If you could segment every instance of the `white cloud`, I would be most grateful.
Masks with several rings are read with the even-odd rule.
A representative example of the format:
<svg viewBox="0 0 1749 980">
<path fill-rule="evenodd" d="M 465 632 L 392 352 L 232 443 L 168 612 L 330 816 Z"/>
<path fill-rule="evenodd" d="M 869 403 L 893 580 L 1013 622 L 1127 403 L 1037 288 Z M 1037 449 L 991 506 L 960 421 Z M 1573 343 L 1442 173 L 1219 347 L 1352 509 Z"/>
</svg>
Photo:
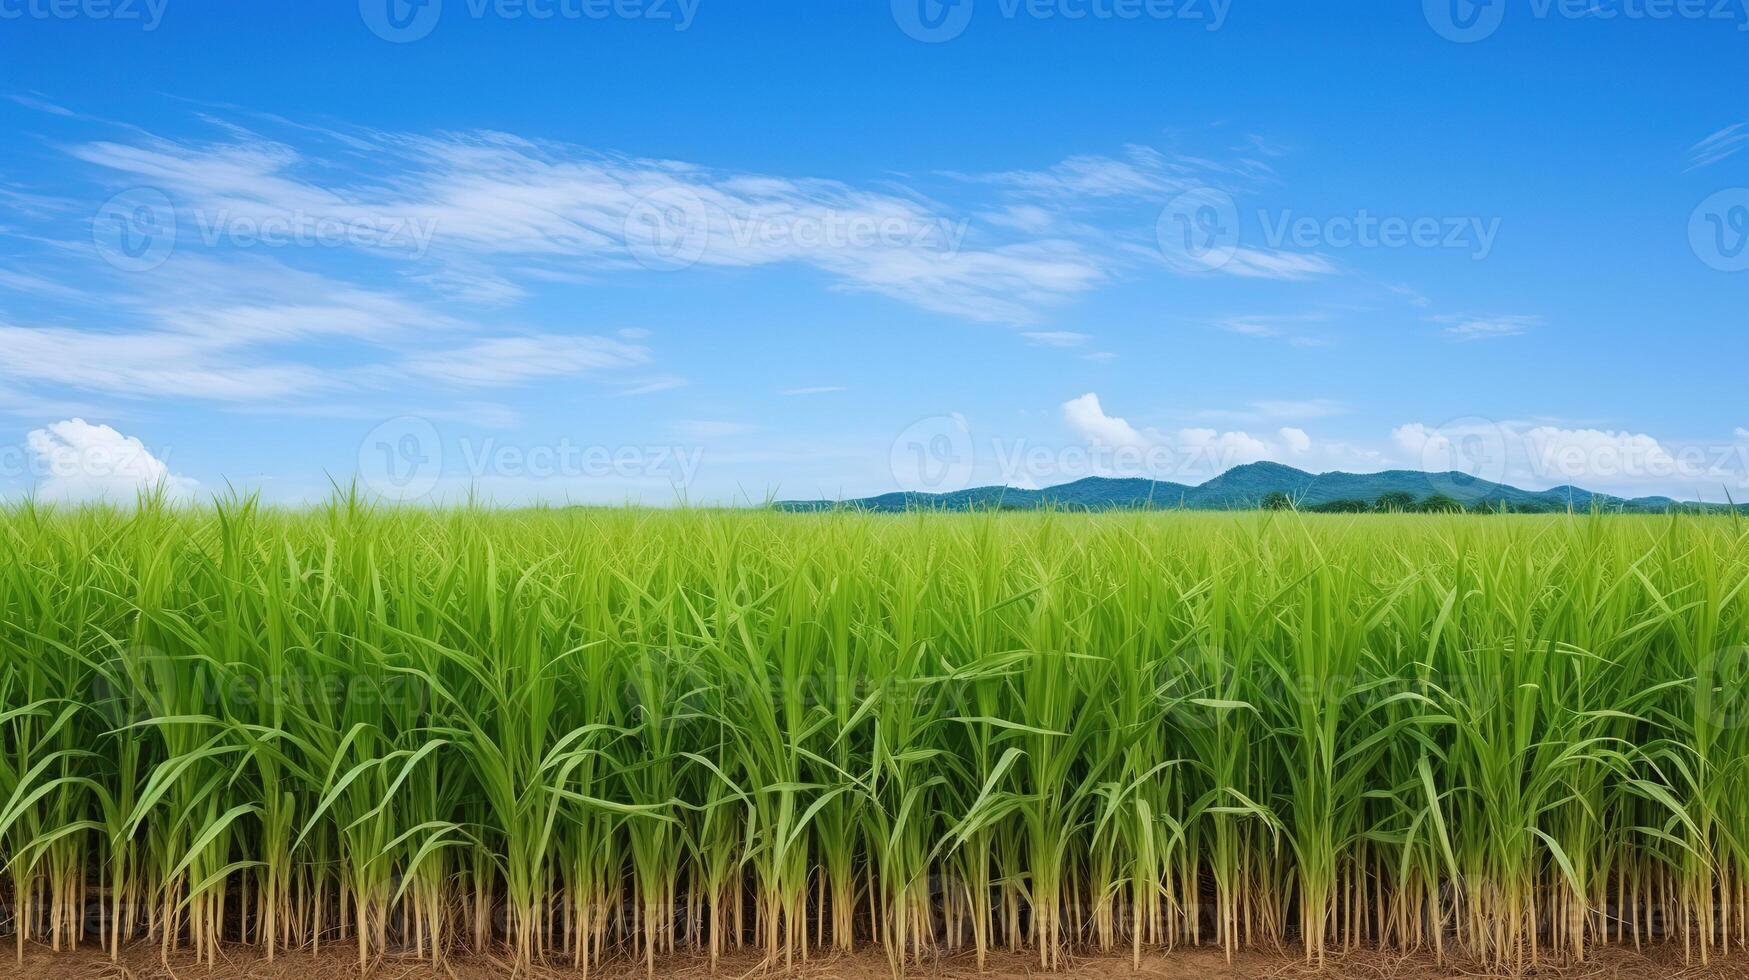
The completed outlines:
<svg viewBox="0 0 1749 980">
<path fill-rule="evenodd" d="M 602 337 L 540 334 L 485 339 L 463 347 L 414 355 L 403 363 L 406 371 L 433 380 L 468 386 L 508 386 L 545 378 L 584 376 L 641 365 L 650 359 L 646 348 Z"/>
<path fill-rule="evenodd" d="M 1215 271 L 1246 278 L 1258 278 L 1291 281 L 1297 281 L 1333 274 L 1338 270 L 1331 262 L 1317 255 L 1239 247 L 1233 253 L 1231 257 Z"/>
<path fill-rule="evenodd" d="M 105 277 L 103 282 L 128 284 L 134 291 L 92 294 L 102 315 L 78 310 L 50 326 L 0 321 L 0 377 L 21 384 L 76 388 L 135 398 L 184 398 L 236 403 L 282 402 L 354 386 L 361 380 L 351 372 L 301 363 L 286 350 L 301 342 L 347 338 L 381 346 L 419 340 L 428 334 L 463 330 L 462 323 L 390 291 L 368 289 L 256 257 L 235 257 L 225 261 L 188 254 L 144 277 Z"/>
<path fill-rule="evenodd" d="M 1457 340 L 1469 341 L 1519 335 L 1543 324 L 1543 317 L 1535 315 L 1496 315 L 1450 315 L 1431 318 L 1433 322 L 1445 324 L 1443 333 Z"/>
<path fill-rule="evenodd" d="M 7 94 L 5 98 L 27 108 L 53 115 L 69 118 L 76 118 L 77 114 L 62 106 L 41 99 L 19 94 Z"/>
<path fill-rule="evenodd" d="M 169 331 L 107 332 L 59 327 L 26 327 L 0 323 L 0 348 L 7 356 L 0 364 L 0 376 L 134 397 L 196 398 L 223 401 L 263 401 L 320 391 L 332 384 L 320 371 L 298 364 L 249 364 L 232 357 L 229 342 Z"/>
<path fill-rule="evenodd" d="M 1065 420 L 1072 429 L 1091 442 L 1106 446 L 1145 446 L 1156 441 L 1143 434 L 1122 418 L 1106 415 L 1096 393 L 1089 393 L 1063 403 L 1062 409 Z"/>
<path fill-rule="evenodd" d="M 649 394 L 685 387 L 690 383 L 687 379 L 672 375 L 659 375 L 655 376 L 628 380 L 625 386 L 613 393 L 619 396 L 635 396 Z"/>
<path fill-rule="evenodd" d="M 1324 345 L 1327 341 L 1324 336 L 1302 330 L 1301 325 L 1325 322 L 1329 317 L 1318 313 L 1235 316 L 1215 321 L 1214 326 L 1229 333 L 1262 339 L 1279 340 L 1296 347 L 1311 347 Z"/>
<path fill-rule="evenodd" d="M 1039 332 L 1025 332 L 1021 335 L 1035 346 L 1042 346 L 1064 348 L 1081 346 L 1091 339 L 1088 334 L 1066 331 L 1041 331 Z"/>
<path fill-rule="evenodd" d="M 970 243 L 966 220 L 914 193 L 857 187 L 840 181 L 720 171 L 680 162 L 633 157 L 491 133 L 422 137 L 373 133 L 361 140 L 381 169 L 348 177 L 336 162 L 232 128 L 230 142 L 199 144 L 150 137 L 133 144 L 93 141 L 71 150 L 80 159 L 153 184 L 182 199 L 196 218 L 255 223 L 326 221 L 384 231 L 370 242 L 391 257 L 430 256 L 449 269 L 433 277 L 475 297 L 516 295 L 515 278 L 589 275 L 638 269 L 652 258 L 705 267 L 745 267 L 787 262 L 808 264 L 832 276 L 836 288 L 882 294 L 926 309 L 981 320 L 1030 320 L 1035 308 L 1090 288 L 1107 275 L 1101 265 L 1077 243 L 1058 239 Z M 347 145 L 341 155 L 356 157 L 359 146 Z"/>
<path fill-rule="evenodd" d="M 1749 484 L 1741 445 L 1669 444 L 1650 434 L 1627 431 L 1474 419 L 1435 427 L 1413 422 L 1393 429 L 1391 440 L 1401 464 L 1436 472 L 1456 469 L 1482 478 L 1534 490 L 1571 485 L 1593 491 L 1632 496 L 1662 493 L 1691 498 L 1696 493 L 1716 493 L 1720 486 L 1739 488 Z M 1749 434 L 1740 428 L 1735 435 L 1740 439 Z"/>
<path fill-rule="evenodd" d="M 1292 453 L 1304 455 L 1309 452 L 1312 446 L 1312 441 L 1310 437 L 1304 430 L 1293 427 L 1284 427 L 1279 430 L 1280 438 Z"/>
<path fill-rule="evenodd" d="M 1151 428 L 1138 428 L 1122 417 L 1107 415 L 1096 393 L 1089 393 L 1062 404 L 1064 420 L 1077 435 L 1096 449 L 1117 451 L 1099 454 L 1094 466 L 1103 475 L 1147 475 L 1157 478 L 1199 482 L 1237 465 L 1289 455 L 1292 450 L 1281 449 L 1268 441 L 1241 430 L 1226 431 L 1195 426 L 1167 433 Z M 1306 433 L 1291 429 L 1303 438 Z"/>
<path fill-rule="evenodd" d="M 1272 458 L 1276 451 L 1269 443 L 1244 431 L 1222 431 L 1206 428 L 1186 428 L 1178 431 L 1176 441 L 1178 446 L 1194 450 L 1217 472 L 1233 466 Z"/>
<path fill-rule="evenodd" d="M 1394 428 L 1391 433 L 1391 441 L 1404 456 L 1418 458 L 1426 452 L 1435 439 L 1443 440 L 1434 447 L 1450 447 L 1449 439 L 1422 423 L 1409 423 Z"/>
<path fill-rule="evenodd" d="M 1092 198 L 1132 197 L 1159 194 L 1185 186 L 1194 170 L 1186 162 L 1170 160 L 1152 147 L 1130 146 L 1122 159 L 1092 154 L 1072 156 L 1044 170 L 1018 170 L 968 176 L 967 179 L 998 185 L 1025 196 L 1077 203 Z"/>
<path fill-rule="evenodd" d="M 1734 155 L 1749 144 L 1749 123 L 1737 123 L 1722 128 L 1695 144 L 1689 151 L 1690 164 L 1687 171 L 1703 168 L 1722 161 Z"/>
<path fill-rule="evenodd" d="M 1042 207 L 1030 204 L 1015 204 L 1006 206 L 996 211 L 986 212 L 979 215 L 982 220 L 990 224 L 1035 234 L 1041 234 L 1050 231 L 1059 219 L 1052 212 Z"/>
<path fill-rule="evenodd" d="M 1196 414 L 1201 418 L 1253 422 L 1281 420 L 1286 421 L 1326 418 L 1346 414 L 1350 409 L 1340 401 L 1324 398 L 1297 400 L 1261 400 L 1252 402 L 1243 409 L 1202 410 Z"/>
<path fill-rule="evenodd" d="M 65 400 L 30 392 L 0 387 L 0 415 L 38 419 L 58 416 L 69 418 L 77 416 L 103 414 L 97 407 L 85 403 Z"/>
<path fill-rule="evenodd" d="M 842 392 L 848 390 L 845 386 L 811 386 L 786 389 L 779 393 L 785 396 L 803 396 Z"/>
<path fill-rule="evenodd" d="M 1619 485 L 1677 477 L 1683 466 L 1655 437 L 1647 434 L 1593 429 L 1567 429 L 1551 426 L 1537 426 L 1520 435 L 1532 473 L 1542 480 L 1568 484 L 1591 480 L 1606 485 Z"/>
<path fill-rule="evenodd" d="M 75 417 L 27 433 L 26 446 L 32 458 L 32 471 L 40 475 L 35 491 L 41 499 L 52 501 L 105 500 L 116 503 L 131 503 L 139 492 L 161 488 L 170 497 L 180 499 L 192 496 L 199 486 L 196 480 L 172 474 L 166 465 L 151 454 L 137 438 L 125 436 L 107 425 L 94 425 Z"/>
</svg>

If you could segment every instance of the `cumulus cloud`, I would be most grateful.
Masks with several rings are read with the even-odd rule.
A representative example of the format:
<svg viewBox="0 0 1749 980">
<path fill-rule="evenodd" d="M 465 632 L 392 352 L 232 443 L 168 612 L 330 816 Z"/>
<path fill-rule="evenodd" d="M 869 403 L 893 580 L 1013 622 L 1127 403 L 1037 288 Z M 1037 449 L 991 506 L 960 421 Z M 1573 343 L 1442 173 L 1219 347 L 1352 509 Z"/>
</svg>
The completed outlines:
<svg viewBox="0 0 1749 980">
<path fill-rule="evenodd" d="M 1278 433 L 1280 444 L 1242 430 L 1190 427 L 1169 431 L 1138 427 L 1121 417 L 1106 413 L 1096 393 L 1089 393 L 1062 404 L 1063 417 L 1070 429 L 1097 451 L 1093 458 L 1097 475 L 1144 475 L 1162 479 L 1202 481 L 1240 464 L 1304 455 L 1313 449 L 1313 441 L 1304 430 L 1285 428 Z"/>
<path fill-rule="evenodd" d="M 1648 434 L 1594 429 L 1569 429 L 1551 426 L 1537 426 L 1520 435 L 1532 472 L 1543 479 L 1569 483 L 1590 479 L 1616 485 L 1677 477 L 1685 466 L 1656 438 Z"/>
<path fill-rule="evenodd" d="M 1062 409 L 1065 420 L 1073 430 L 1093 443 L 1106 446 L 1147 446 L 1157 441 L 1139 431 L 1123 418 L 1106 414 L 1096 393 L 1089 393 L 1063 403 Z"/>
<path fill-rule="evenodd" d="M 1175 445 L 1197 451 L 1216 467 L 1221 469 L 1271 458 L 1276 452 L 1269 443 L 1244 431 L 1220 431 L 1208 428 L 1187 428 L 1177 431 Z"/>
<path fill-rule="evenodd" d="M 1746 485 L 1745 453 L 1741 445 L 1670 444 L 1649 433 L 1468 418 L 1436 427 L 1417 422 L 1392 429 L 1391 440 L 1400 464 L 1435 472 L 1454 470 L 1484 479 L 1534 489 L 1566 486 L 1630 496 L 1663 493 L 1684 495 Z M 1741 441 L 1749 432 L 1738 428 L 1734 436 Z"/>
<path fill-rule="evenodd" d="M 25 437 L 33 472 L 39 475 L 35 493 L 42 499 L 52 501 L 104 500 L 117 503 L 131 503 L 140 492 L 161 489 L 174 499 L 191 497 L 199 487 L 197 481 L 171 473 L 167 465 L 152 455 L 137 438 L 125 436 L 108 425 L 95 425 L 74 417 L 32 431 Z"/>
</svg>

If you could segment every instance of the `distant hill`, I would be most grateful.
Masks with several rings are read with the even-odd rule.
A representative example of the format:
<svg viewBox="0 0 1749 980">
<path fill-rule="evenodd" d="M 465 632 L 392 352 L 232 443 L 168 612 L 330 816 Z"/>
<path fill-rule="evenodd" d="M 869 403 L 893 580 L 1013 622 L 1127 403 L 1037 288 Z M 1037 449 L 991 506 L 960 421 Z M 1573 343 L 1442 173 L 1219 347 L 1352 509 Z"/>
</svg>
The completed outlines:
<svg viewBox="0 0 1749 980">
<path fill-rule="evenodd" d="M 1638 512 L 1663 512 L 1679 505 L 1670 497 L 1623 498 L 1567 486 L 1537 492 L 1486 481 L 1459 472 L 1437 473 L 1403 470 L 1366 474 L 1339 472 L 1314 474 L 1278 463 L 1260 462 L 1234 468 L 1197 486 L 1135 478 L 1088 478 L 1038 491 L 993 485 L 940 494 L 902 492 L 844 501 L 780 501 L 773 506 L 787 511 L 812 511 L 842 508 L 876 511 L 998 509 L 1026 510 L 1044 508 L 1075 510 L 1162 509 L 1225 510 L 1257 508 L 1271 493 L 1284 493 L 1302 510 L 1350 501 L 1370 504 L 1387 493 L 1406 493 L 1418 501 L 1440 494 L 1464 504 L 1533 511 L 1589 510 L 1593 508 Z M 1705 505 L 1710 509 L 1727 509 L 1722 505 Z"/>
</svg>

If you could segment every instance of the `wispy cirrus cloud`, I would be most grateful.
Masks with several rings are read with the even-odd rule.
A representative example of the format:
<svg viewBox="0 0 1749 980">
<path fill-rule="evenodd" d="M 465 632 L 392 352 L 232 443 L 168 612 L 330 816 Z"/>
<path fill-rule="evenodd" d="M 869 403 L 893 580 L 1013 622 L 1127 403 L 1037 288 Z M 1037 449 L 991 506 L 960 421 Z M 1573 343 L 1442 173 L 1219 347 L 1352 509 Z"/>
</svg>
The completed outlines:
<svg viewBox="0 0 1749 980">
<path fill-rule="evenodd" d="M 1325 398 L 1295 400 L 1287 399 L 1269 399 L 1253 401 L 1242 408 L 1232 409 L 1205 409 L 1197 412 L 1197 417 L 1205 419 L 1245 422 L 1296 421 L 1327 418 L 1347 414 L 1350 410 L 1347 405 L 1337 400 Z"/>
<path fill-rule="evenodd" d="M 466 319 L 389 288 L 368 288 L 257 256 L 221 258 L 192 254 L 140 278 L 115 280 L 128 286 L 46 324 L 0 317 L 0 383 L 19 389 L 74 390 L 129 399 L 172 399 L 293 408 L 306 401 L 338 394 L 391 391 L 417 382 L 456 387 L 499 387 L 570 376 L 623 387 L 652 383 L 638 372 L 653 366 L 651 351 L 627 338 L 510 331 Z M 331 351 L 343 343 L 349 355 L 337 365 Z"/>
<path fill-rule="evenodd" d="M 1217 271 L 1238 277 L 1295 281 L 1335 274 L 1337 270 L 1335 265 L 1327 259 L 1316 254 L 1291 252 L 1245 247 L 1239 247 Z"/>
<path fill-rule="evenodd" d="M 1330 341 L 1322 334 L 1307 327 L 1326 322 L 1329 317 L 1320 313 L 1229 316 L 1215 321 L 1213 325 L 1220 330 L 1241 336 L 1279 341 L 1297 347 L 1310 347 L 1323 346 Z"/>
<path fill-rule="evenodd" d="M 1062 348 L 1071 348 L 1085 345 L 1092 338 L 1087 334 L 1069 331 L 1028 331 L 1021 335 L 1034 346 Z"/>
<path fill-rule="evenodd" d="M 1179 189 L 1195 180 L 1199 168 L 1173 159 L 1150 147 L 1130 146 L 1118 157 L 1091 154 L 1071 156 L 1043 169 L 1002 171 L 979 174 L 950 174 L 960 179 L 1003 187 L 1019 196 L 1070 205 L 1082 205 L 1091 201 L 1162 194 Z"/>
<path fill-rule="evenodd" d="M 462 346 L 416 354 L 402 361 L 399 368 L 413 375 L 448 384 L 472 387 L 505 387 L 545 378 L 589 376 L 647 365 L 651 356 L 647 348 L 599 336 L 532 334 L 486 338 Z"/>
<path fill-rule="evenodd" d="M 1460 341 L 1473 341 L 1521 335 L 1544 324 L 1544 318 L 1538 315 L 1518 314 L 1497 314 L 1475 315 L 1462 314 L 1431 317 L 1431 321 L 1443 325 L 1442 333 L 1452 339 Z"/>
<path fill-rule="evenodd" d="M 1696 143 L 1689 149 L 1689 165 L 1684 172 L 1701 169 L 1722 161 L 1736 154 L 1749 144 L 1749 123 L 1737 123 L 1722 128 Z"/>
<path fill-rule="evenodd" d="M 1059 238 L 1000 237 L 993 228 L 971 229 L 969 219 L 921 194 L 831 180 L 728 171 L 681 162 L 624 155 L 488 132 L 435 136 L 370 133 L 352 138 L 371 147 L 372 166 L 360 170 L 353 147 L 323 155 L 233 129 L 224 140 L 200 143 L 154 137 L 133 142 L 94 141 L 69 148 L 76 158 L 171 193 L 207 226 L 330 223 L 381 230 L 373 244 L 388 255 L 431 254 L 436 266 L 418 273 L 434 286 L 479 301 L 515 299 L 528 281 L 546 277 L 590 277 L 643 268 L 746 267 L 795 262 L 826 272 L 837 289 L 881 294 L 933 311 L 982 320 L 1029 320 L 1040 307 L 1091 288 L 1109 274 L 1094 254 L 1077 242 Z"/>
</svg>

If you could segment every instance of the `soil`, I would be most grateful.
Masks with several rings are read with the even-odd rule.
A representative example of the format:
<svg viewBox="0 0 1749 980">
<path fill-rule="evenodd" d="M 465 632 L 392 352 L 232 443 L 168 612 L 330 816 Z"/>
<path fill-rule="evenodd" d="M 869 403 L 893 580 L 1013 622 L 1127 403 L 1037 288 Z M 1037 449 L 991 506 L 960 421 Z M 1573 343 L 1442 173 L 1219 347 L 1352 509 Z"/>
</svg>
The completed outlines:
<svg viewBox="0 0 1749 980">
<path fill-rule="evenodd" d="M 1363 980 L 1421 980 L 1504 976 L 1479 964 L 1436 964 L 1431 956 L 1357 952 L 1330 957 L 1321 970 L 1304 964 L 1294 954 L 1247 950 L 1229 964 L 1219 950 L 1194 948 L 1144 955 L 1140 971 L 1133 971 L 1128 956 L 1079 956 L 1061 970 L 1045 975 L 1032 957 L 994 953 L 981 974 L 972 955 L 957 955 L 906 967 L 905 978 L 933 980 L 1013 980 L 1050 977 L 1065 980 L 1291 980 L 1303 977 L 1359 978 Z M 191 954 L 173 955 L 168 966 L 161 963 L 155 946 L 126 950 L 117 964 L 95 947 L 60 953 L 28 947 L 21 968 L 10 949 L 0 950 L 0 978 L 24 980 L 344 980 L 361 977 L 358 965 L 346 950 L 282 953 L 270 964 L 253 949 L 227 949 L 216 966 L 195 963 Z M 1583 964 L 1543 965 L 1522 976 L 1564 980 L 1666 978 L 1749 980 L 1749 951 L 1737 951 L 1705 967 L 1684 964 L 1681 947 L 1652 947 L 1642 954 L 1629 949 L 1604 949 Z M 723 980 L 757 980 L 770 976 L 812 980 L 892 980 L 886 959 L 876 951 L 817 958 L 786 971 L 780 966 L 769 970 L 758 956 L 738 955 L 722 959 L 714 976 Z M 504 980 L 511 975 L 510 963 L 493 957 L 461 956 L 436 967 L 424 961 L 386 957 L 374 964 L 368 980 Z M 655 975 L 662 980 L 712 980 L 708 959 L 677 954 L 657 960 Z M 627 959 L 596 966 L 589 973 L 590 980 L 644 980 L 643 961 Z M 557 964 L 535 967 L 525 975 L 531 980 L 581 980 L 582 972 Z"/>
</svg>

